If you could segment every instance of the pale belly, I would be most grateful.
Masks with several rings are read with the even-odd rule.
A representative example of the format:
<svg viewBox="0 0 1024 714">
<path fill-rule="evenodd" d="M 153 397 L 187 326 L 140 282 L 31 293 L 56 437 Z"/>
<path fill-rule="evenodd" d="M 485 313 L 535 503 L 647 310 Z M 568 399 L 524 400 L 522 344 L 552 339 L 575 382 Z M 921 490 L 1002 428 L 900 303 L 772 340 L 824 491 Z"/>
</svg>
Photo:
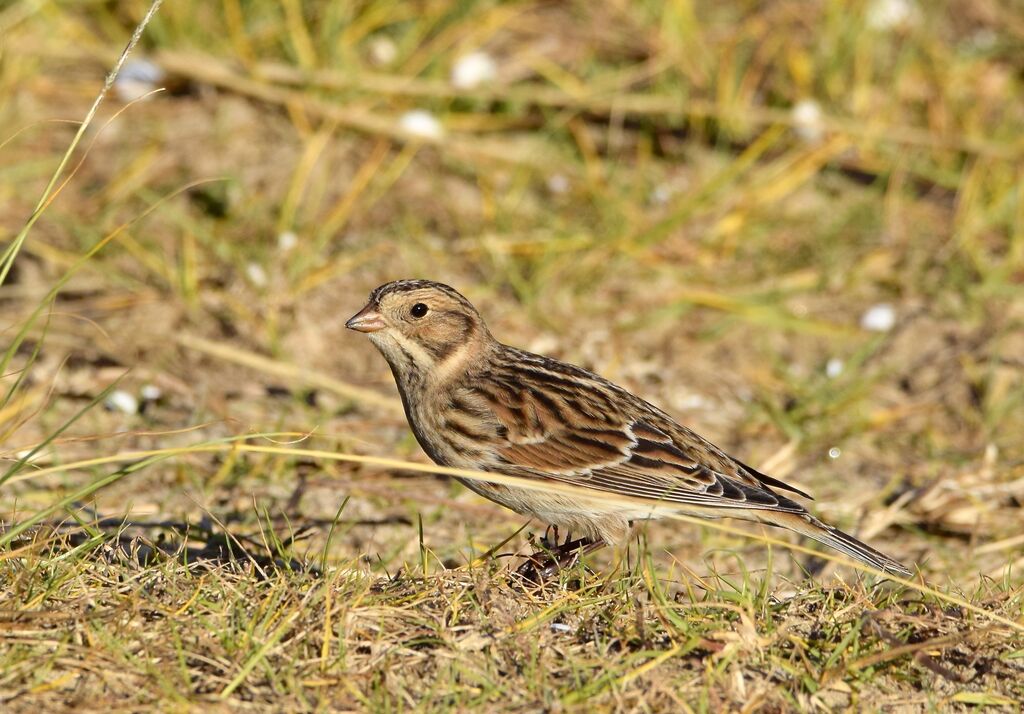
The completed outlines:
<svg viewBox="0 0 1024 714">
<path fill-rule="evenodd" d="M 611 545 L 622 545 L 629 536 L 633 522 L 660 517 L 653 510 L 618 506 L 595 499 L 591 501 L 564 494 L 517 488 L 460 478 L 456 479 L 471 490 L 486 498 L 520 514 L 532 518 L 545 525 L 556 525 L 563 533 L 602 540 Z"/>
<path fill-rule="evenodd" d="M 623 507 L 598 500 L 590 501 L 565 494 L 513 487 L 457 477 L 458 481 L 474 492 L 519 514 L 532 518 L 545 525 L 557 525 L 562 532 L 604 541 L 614 545 L 622 544 L 629 536 L 632 522 L 657 517 L 649 508 L 640 510 L 635 507 Z M 489 471 L 485 452 L 467 452 L 468 443 L 464 445 L 461 453 L 448 443 L 431 440 L 428 434 L 438 434 L 438 429 L 416 429 L 417 420 L 412 420 L 414 432 L 421 446 L 435 463 L 447 467 Z M 429 419 L 431 415 L 416 415 Z"/>
</svg>

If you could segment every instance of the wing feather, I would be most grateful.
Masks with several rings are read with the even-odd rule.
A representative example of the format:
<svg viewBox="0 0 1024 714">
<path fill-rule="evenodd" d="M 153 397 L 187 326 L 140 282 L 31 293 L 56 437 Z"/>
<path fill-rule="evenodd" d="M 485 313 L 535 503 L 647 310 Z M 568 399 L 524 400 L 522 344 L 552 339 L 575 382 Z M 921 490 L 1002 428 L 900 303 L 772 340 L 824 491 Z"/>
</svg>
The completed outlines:
<svg viewBox="0 0 1024 714">
<path fill-rule="evenodd" d="M 616 425 L 594 423 L 594 413 L 589 410 L 586 419 L 575 425 L 565 418 L 567 409 L 551 391 L 541 397 L 527 386 L 519 386 L 515 391 L 507 390 L 502 408 L 495 410 L 509 438 L 496 449 L 500 463 L 510 473 L 527 472 L 533 476 L 591 488 L 609 493 L 654 499 L 692 507 L 772 510 L 801 513 L 805 508 L 761 485 L 743 480 L 742 466 L 736 465 L 741 477 L 732 476 L 712 467 L 696 451 L 667 432 L 642 419 L 632 419 Z"/>
</svg>

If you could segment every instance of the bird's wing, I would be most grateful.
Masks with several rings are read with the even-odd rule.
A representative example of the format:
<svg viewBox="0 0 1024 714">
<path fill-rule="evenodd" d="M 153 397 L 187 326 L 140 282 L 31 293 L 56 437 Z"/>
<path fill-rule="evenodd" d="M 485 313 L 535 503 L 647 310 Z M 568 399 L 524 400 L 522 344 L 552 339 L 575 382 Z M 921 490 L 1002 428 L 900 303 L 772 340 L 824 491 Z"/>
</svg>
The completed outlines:
<svg viewBox="0 0 1024 714">
<path fill-rule="evenodd" d="M 738 462 L 734 462 L 705 441 L 681 427 L 671 429 L 654 425 L 663 415 L 652 413 L 651 418 L 618 416 L 623 413 L 616 394 L 601 390 L 575 389 L 572 393 L 560 392 L 549 383 L 537 386 L 518 382 L 486 396 L 503 435 L 496 449 L 499 470 L 553 480 L 621 495 L 653 499 L 700 508 L 764 510 L 805 513 L 803 506 L 771 490 Z"/>
<path fill-rule="evenodd" d="M 499 382 L 474 388 L 487 404 L 486 415 L 497 422 L 496 464 L 489 467 L 499 472 L 571 484 L 613 494 L 654 499 L 679 510 L 740 517 L 789 528 L 882 571 L 909 577 L 911 570 L 851 536 L 816 519 L 801 505 L 771 489 L 780 488 L 801 492 L 726 456 L 723 452 L 646 403 L 620 402 L 623 397 L 601 381 L 594 390 L 580 384 L 580 374 L 571 374 L 575 381 L 562 386 L 549 374 L 542 390 L 526 380 Z M 483 408 L 476 410 L 476 418 L 484 418 Z"/>
</svg>

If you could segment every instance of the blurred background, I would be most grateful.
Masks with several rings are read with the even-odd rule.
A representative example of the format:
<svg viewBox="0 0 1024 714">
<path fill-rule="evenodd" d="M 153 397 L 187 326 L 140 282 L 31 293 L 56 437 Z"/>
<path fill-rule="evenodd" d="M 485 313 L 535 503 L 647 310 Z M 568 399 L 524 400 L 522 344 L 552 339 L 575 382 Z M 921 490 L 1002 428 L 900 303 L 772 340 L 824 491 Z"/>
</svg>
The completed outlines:
<svg viewBox="0 0 1024 714">
<path fill-rule="evenodd" d="M 1014 2 L 889 0 L 592 2 L 213 2 L 165 2 L 114 82 L 0 288 L 5 356 L 0 438 L 7 475 L 0 499 L 5 524 L 51 507 L 42 520 L 217 523 L 236 533 L 274 532 L 287 556 L 393 574 L 431 552 L 425 569 L 459 568 L 516 532 L 523 520 L 445 480 L 406 471 L 272 454 L 188 452 L 74 497 L 112 467 L 59 468 L 61 464 L 255 433 L 296 432 L 256 442 L 427 462 L 409 434 L 388 367 L 365 339 L 342 326 L 374 286 L 392 279 L 422 276 L 451 284 L 474 301 L 500 340 L 588 367 L 643 396 L 752 465 L 816 495 L 815 512 L 942 582 L 970 591 L 993 578 L 1018 593 L 1024 492 L 1024 106 L 1024 9 Z M 21 230 L 148 3 L 10 1 L 0 8 L 0 233 L 11 239 Z M 765 545 L 713 530 L 659 523 L 646 531 L 652 558 L 663 570 L 758 572 L 767 562 Z M 773 572 L 796 581 L 821 564 L 777 549 Z M 504 551 L 526 551 L 524 531 Z"/>
</svg>

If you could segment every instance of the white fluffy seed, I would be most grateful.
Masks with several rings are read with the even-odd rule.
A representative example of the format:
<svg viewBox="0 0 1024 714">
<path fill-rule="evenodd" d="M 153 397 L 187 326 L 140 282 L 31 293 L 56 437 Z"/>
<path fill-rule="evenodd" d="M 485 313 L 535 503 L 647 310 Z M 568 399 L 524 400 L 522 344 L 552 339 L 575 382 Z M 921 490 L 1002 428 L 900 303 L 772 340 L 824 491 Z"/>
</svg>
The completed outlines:
<svg viewBox="0 0 1024 714">
<path fill-rule="evenodd" d="M 412 137 L 435 141 L 442 139 L 444 135 L 444 129 L 439 120 L 431 113 L 425 110 L 413 110 L 403 114 L 399 121 L 399 126 L 401 130 Z"/>
<path fill-rule="evenodd" d="M 369 47 L 369 56 L 372 63 L 379 66 L 388 66 L 396 60 L 398 53 L 398 49 L 394 41 L 385 36 L 376 36 L 370 40 Z"/>
<path fill-rule="evenodd" d="M 115 93 L 121 101 L 128 102 L 139 99 L 156 89 L 166 76 L 163 69 L 151 61 L 144 59 L 129 59 L 125 63 L 115 79 L 113 87 Z"/>
<path fill-rule="evenodd" d="M 137 413 L 139 406 L 138 401 L 134 395 L 124 390 L 115 390 L 108 395 L 104 403 L 105 407 L 111 411 L 118 411 L 127 414 L 132 415 Z"/>
<path fill-rule="evenodd" d="M 679 395 L 672 399 L 672 403 L 675 408 L 681 411 L 689 411 L 707 409 L 712 406 L 708 399 L 699 394 L 691 393 L 687 393 Z"/>
<path fill-rule="evenodd" d="M 896 320 L 896 315 L 894 307 L 886 302 L 872 306 L 862 315 L 861 322 L 861 327 L 866 330 L 878 332 L 888 332 L 894 327 Z"/>
<path fill-rule="evenodd" d="M 868 26 L 874 29 L 885 31 L 896 29 L 913 27 L 920 22 L 920 11 L 917 5 L 911 0 L 874 0 L 868 7 L 866 18 Z"/>
<path fill-rule="evenodd" d="M 491 56 L 484 52 L 474 52 L 458 58 L 452 67 L 450 81 L 453 86 L 460 89 L 472 89 L 493 81 L 497 75 L 497 64 Z"/>
<path fill-rule="evenodd" d="M 818 143 L 824 138 L 825 130 L 823 122 L 823 113 L 818 102 L 812 99 L 803 99 L 796 103 L 791 110 L 791 115 L 794 131 L 801 140 L 808 143 Z"/>
<path fill-rule="evenodd" d="M 46 455 L 44 450 L 37 451 L 33 454 L 33 449 L 25 449 L 15 453 L 15 458 L 20 461 L 22 460 L 26 463 L 34 463 L 42 459 Z"/>
<path fill-rule="evenodd" d="M 246 274 L 249 280 L 257 287 L 265 287 L 268 282 L 267 274 L 263 267 L 257 263 L 252 262 L 246 265 Z"/>
<path fill-rule="evenodd" d="M 844 370 L 845 365 L 842 359 L 836 358 L 830 358 L 826 364 L 825 369 L 826 376 L 833 379 L 839 377 Z"/>
<path fill-rule="evenodd" d="M 657 205 L 665 205 L 670 201 L 674 193 L 673 189 L 666 184 L 658 184 L 651 192 L 649 198 L 650 203 Z"/>
<path fill-rule="evenodd" d="M 278 250 L 281 252 L 289 252 L 297 246 L 298 242 L 298 236 L 292 231 L 284 231 L 278 237 Z"/>
<path fill-rule="evenodd" d="M 547 180 L 547 186 L 550 192 L 556 194 L 563 194 L 567 193 L 570 187 L 570 181 L 564 174 L 552 174 Z"/>
</svg>

